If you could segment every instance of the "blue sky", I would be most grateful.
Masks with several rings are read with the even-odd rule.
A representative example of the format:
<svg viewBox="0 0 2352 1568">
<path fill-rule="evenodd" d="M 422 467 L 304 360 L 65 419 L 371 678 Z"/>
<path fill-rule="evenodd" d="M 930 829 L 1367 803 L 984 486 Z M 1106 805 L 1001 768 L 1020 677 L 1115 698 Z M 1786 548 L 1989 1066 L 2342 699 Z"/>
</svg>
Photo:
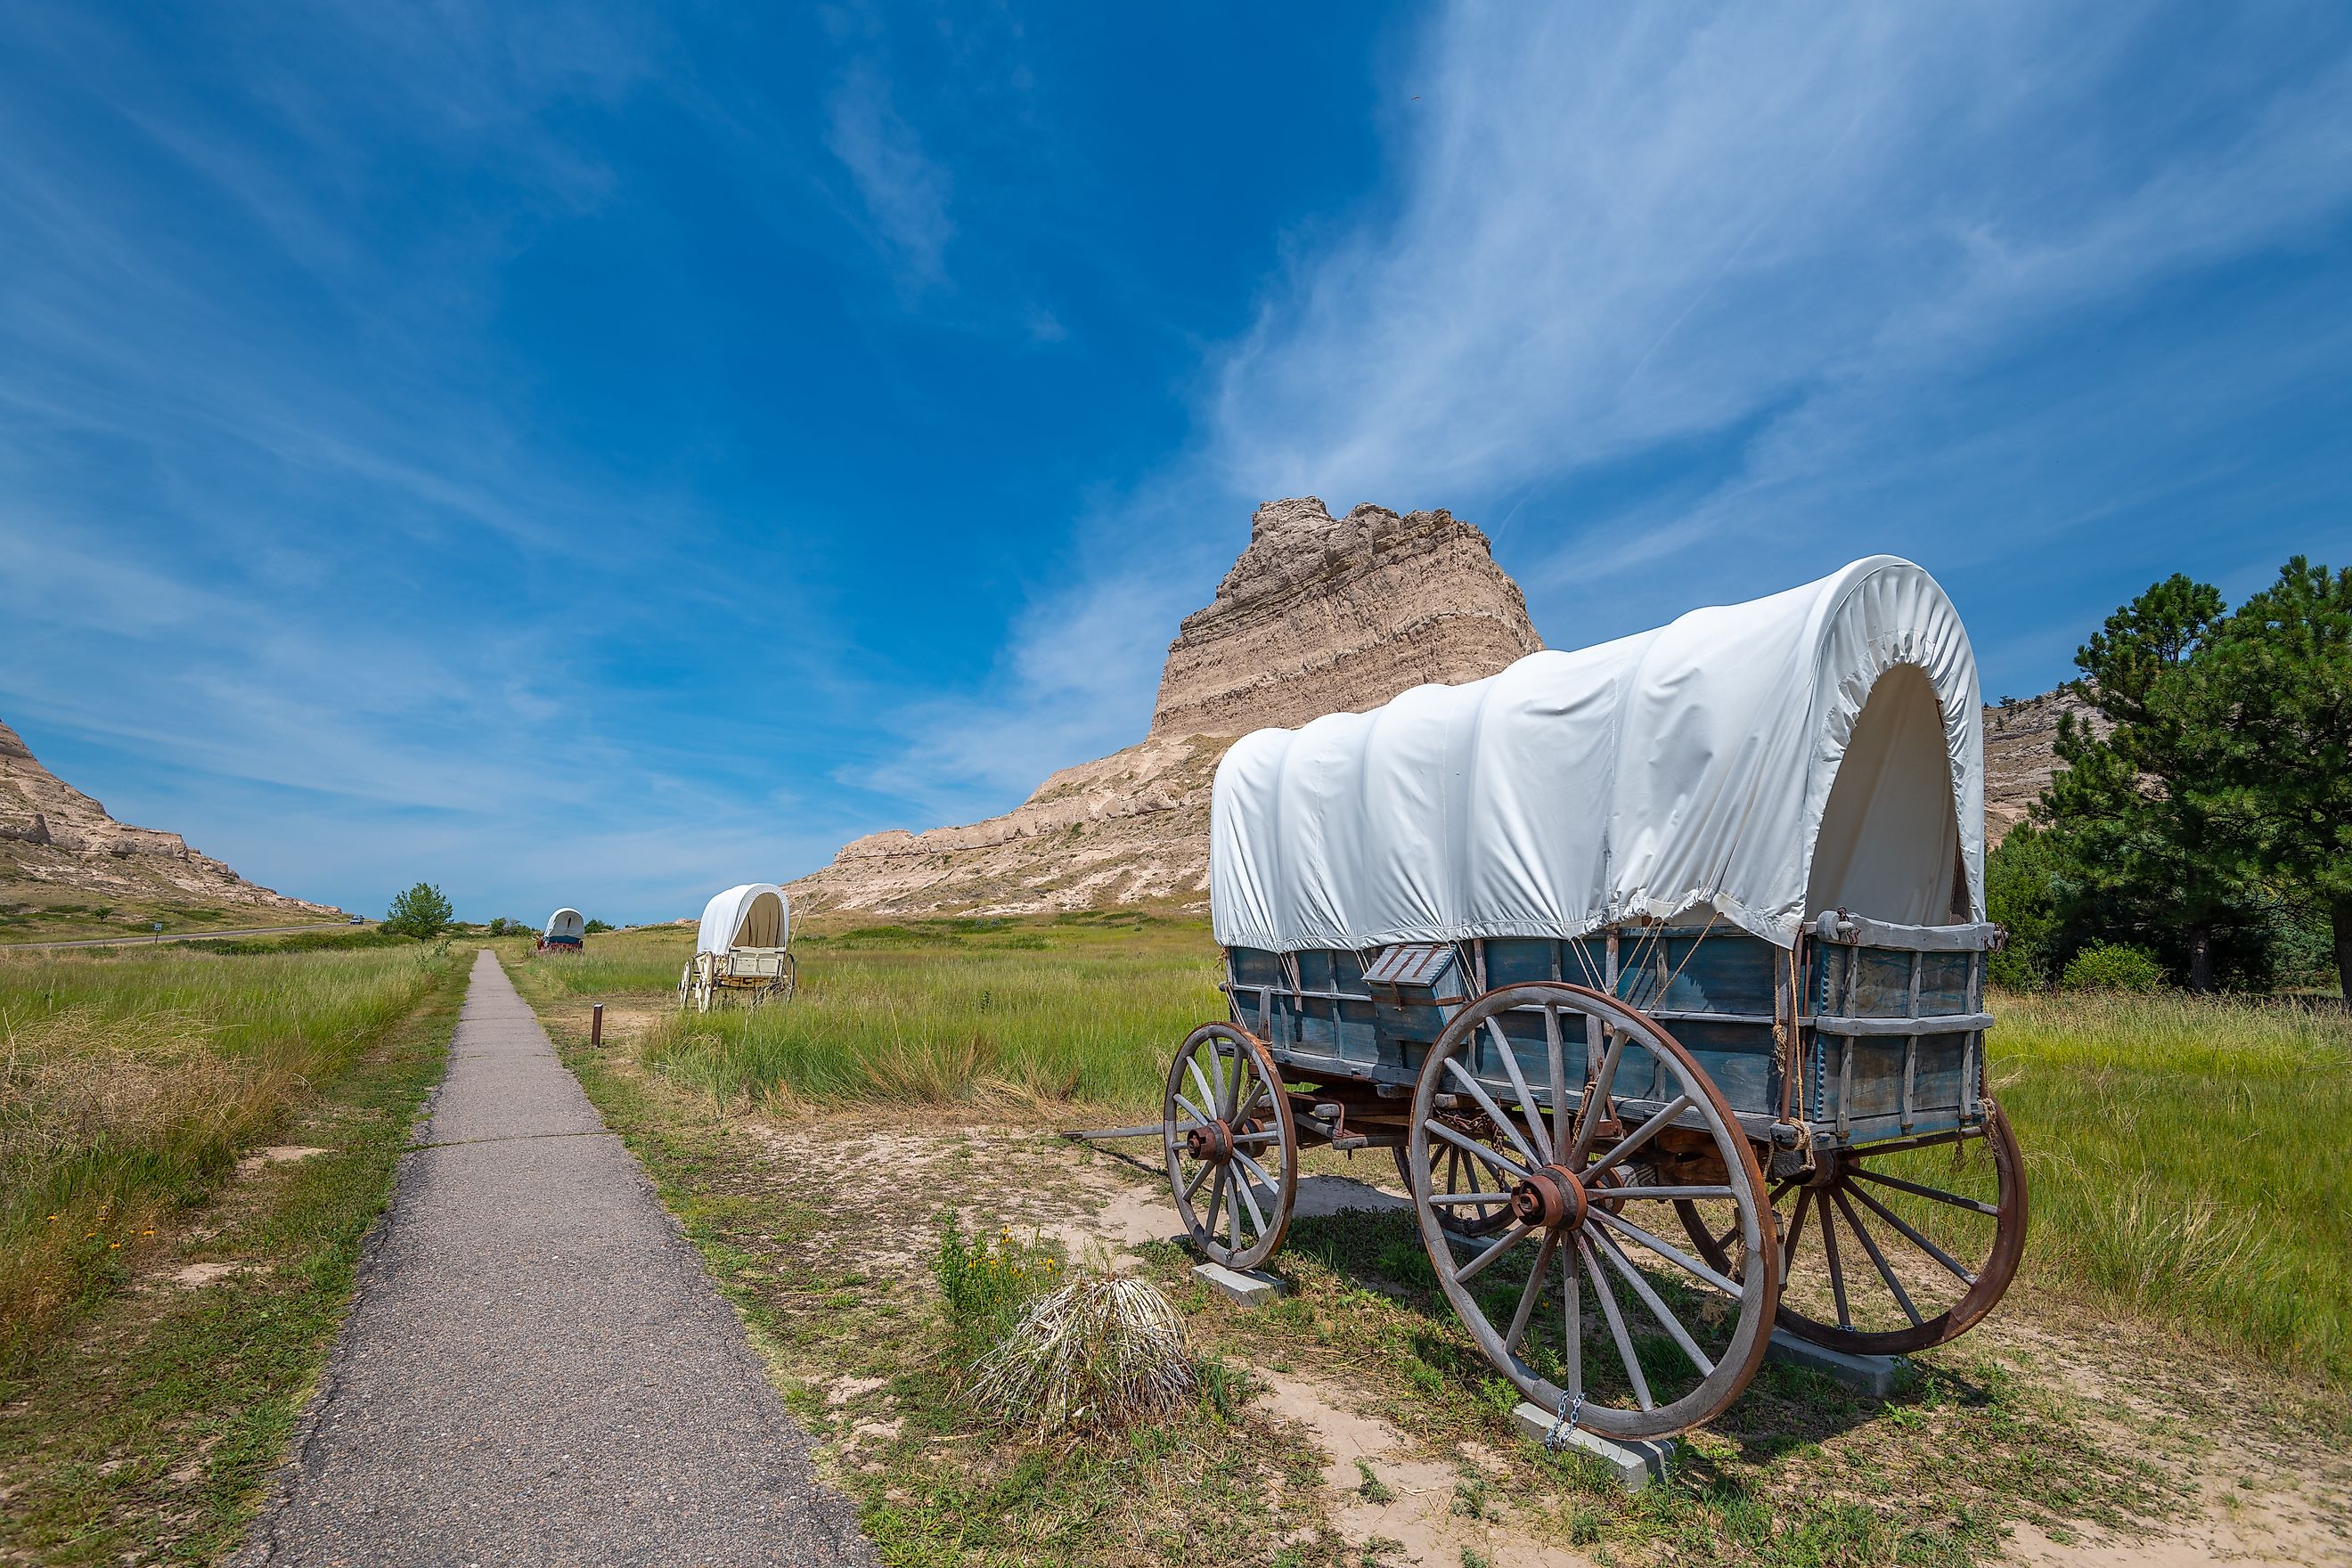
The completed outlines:
<svg viewBox="0 0 2352 1568">
<path fill-rule="evenodd" d="M 2154 578 L 2183 569 L 2243 594 L 2294 552 L 2352 557 L 2352 14 L 2340 6 L 1241 6 L 541 7 L 509 5 L 101 7 L 0 4 L 0 719 L 124 819 L 173 829 L 271 886 L 372 911 L 422 876 L 478 918 L 572 902 L 610 919 L 675 916 L 728 881 L 799 874 L 863 831 L 967 820 L 1012 806 L 1048 771 L 1139 739 L 1167 640 L 1242 545 L 1255 502 L 1283 494 L 1450 510 L 1488 530 L 1548 643 L 1572 647 L 1792 584 L 1882 549 L 1927 564 L 1968 616 L 1990 695 L 2047 689 L 2096 620 Z"/>
</svg>

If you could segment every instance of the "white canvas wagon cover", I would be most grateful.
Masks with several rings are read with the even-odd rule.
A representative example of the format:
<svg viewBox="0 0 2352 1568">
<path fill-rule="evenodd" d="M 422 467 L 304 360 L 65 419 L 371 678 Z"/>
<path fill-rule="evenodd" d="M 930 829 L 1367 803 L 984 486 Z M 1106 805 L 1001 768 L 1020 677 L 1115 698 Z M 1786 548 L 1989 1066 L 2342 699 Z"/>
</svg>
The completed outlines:
<svg viewBox="0 0 2352 1568">
<path fill-rule="evenodd" d="M 577 910 L 563 908 L 556 910 L 549 918 L 543 931 L 543 940 L 552 940 L 560 938 L 581 938 L 584 933 L 584 918 Z"/>
<path fill-rule="evenodd" d="M 715 895 L 706 906 L 700 920 L 697 953 L 728 953 L 738 948 L 780 949 L 789 944 L 789 902 L 782 889 L 774 884 L 740 884 Z"/>
<path fill-rule="evenodd" d="M 1223 758 L 1213 790 L 1212 917 L 1219 942 L 1285 952 L 1488 937 L 1571 937 L 1631 916 L 1670 918 L 1697 909 L 1786 948 L 1809 913 L 1837 907 L 1880 921 L 1925 925 L 1983 919 L 1983 793 L 1980 697 L 1972 651 L 1956 611 L 1937 583 L 1915 563 L 1881 554 L 1811 584 L 1745 604 L 1696 610 L 1656 630 L 1577 651 L 1538 651 L 1486 680 L 1412 689 L 1378 709 L 1247 735 Z"/>
</svg>

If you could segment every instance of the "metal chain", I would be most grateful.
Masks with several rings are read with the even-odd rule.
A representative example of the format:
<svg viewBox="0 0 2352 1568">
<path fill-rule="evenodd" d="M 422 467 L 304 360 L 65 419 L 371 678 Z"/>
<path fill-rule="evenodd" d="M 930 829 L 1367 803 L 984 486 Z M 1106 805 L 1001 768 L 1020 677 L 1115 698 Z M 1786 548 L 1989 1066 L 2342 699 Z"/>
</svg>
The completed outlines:
<svg viewBox="0 0 2352 1568">
<path fill-rule="evenodd" d="M 1574 1431 L 1585 1397 L 1580 1392 L 1572 1397 L 1564 1391 L 1560 1397 L 1557 1419 L 1543 1439 L 1547 1451 L 1557 1452 L 1567 1446 L 1569 1434 Z"/>
</svg>

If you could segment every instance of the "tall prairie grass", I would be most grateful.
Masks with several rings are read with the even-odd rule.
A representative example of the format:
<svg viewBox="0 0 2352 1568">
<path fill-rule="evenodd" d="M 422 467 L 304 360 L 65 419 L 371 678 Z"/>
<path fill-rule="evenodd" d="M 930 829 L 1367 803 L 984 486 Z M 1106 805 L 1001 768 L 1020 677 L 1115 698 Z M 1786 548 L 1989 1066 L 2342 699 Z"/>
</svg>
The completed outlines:
<svg viewBox="0 0 2352 1568">
<path fill-rule="evenodd" d="M 172 950 L 0 955 L 0 1365 L 37 1343 L 77 1305 L 109 1289 L 123 1275 L 124 1258 L 172 1208 L 198 1203 L 215 1189 L 242 1151 L 264 1140 L 314 1084 L 349 1064 L 375 1035 L 413 1008 L 449 961 L 413 946 L 403 950 L 229 957 Z"/>
<path fill-rule="evenodd" d="M 2352 1022 L 2290 1004 L 2161 994 L 1998 995 L 1989 1059 L 2027 1159 L 2032 1215 L 2026 1287 L 2154 1322 L 2342 1384 L 2352 1373 Z M 670 1079 L 717 1100 L 786 1111 L 804 1103 L 991 1104 L 1000 1110 L 1076 1100 L 1138 1121 L 1157 1115 L 1161 1079 L 1174 1047 L 1195 1024 L 1222 1014 L 1215 947 L 1201 923 L 1065 919 L 1058 922 L 924 921 L 801 941 L 801 994 L 792 1005 L 694 1016 L 665 1009 L 638 1040 L 644 1060 Z M 693 939 L 677 929 L 594 939 L 585 959 L 520 960 L 535 985 L 588 998 L 672 990 Z"/>
<path fill-rule="evenodd" d="M 1200 924 L 1126 919 L 1053 922 L 929 921 L 797 939 L 800 990 L 790 1005 L 665 1015 L 641 1041 L 643 1059 L 676 1082 L 719 1100 L 786 1110 L 796 1104 L 866 1102 L 932 1107 L 992 1101 L 1003 1105 L 1076 1101 L 1156 1112 L 1161 1081 L 1176 1044 L 1196 1025 L 1223 1013 L 1215 951 Z M 537 984 L 581 995 L 673 987 L 693 943 L 691 931 L 661 931 L 594 939 L 585 957 L 519 959 Z"/>
<path fill-rule="evenodd" d="M 2272 1362 L 2342 1384 L 2352 1375 L 2352 1021 L 2291 1003 L 2168 994 L 1998 995 L 1990 1059 L 2026 1158 L 2033 1220 L 2026 1266 L 2030 1278 L 2114 1310 L 2179 1328 L 2194 1338 L 2239 1344 Z"/>
</svg>

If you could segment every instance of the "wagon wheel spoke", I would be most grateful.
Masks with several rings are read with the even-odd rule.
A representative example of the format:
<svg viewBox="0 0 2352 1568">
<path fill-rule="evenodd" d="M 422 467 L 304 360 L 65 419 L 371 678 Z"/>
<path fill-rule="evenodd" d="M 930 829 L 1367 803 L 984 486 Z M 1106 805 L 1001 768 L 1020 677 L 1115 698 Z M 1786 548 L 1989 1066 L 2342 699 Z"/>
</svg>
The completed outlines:
<svg viewBox="0 0 2352 1568">
<path fill-rule="evenodd" d="M 1645 1412 L 1654 1409 L 1654 1402 L 1607 1278 L 1593 1258 L 1591 1243 L 1580 1234 L 1577 1241 L 1594 1287 L 1603 1315 L 1641 1409 Z"/>
<path fill-rule="evenodd" d="M 1842 1189 L 1832 1189 L 1832 1197 L 1856 1237 L 1861 1243 L 1877 1272 L 1905 1314 L 1916 1328 L 1924 1322 L 1923 1317 L 1888 1264 L 1877 1243 L 1864 1226 Z"/>
<path fill-rule="evenodd" d="M 1517 1124 L 1458 1059 L 1449 1058 L 1444 1065 L 1454 1079 L 1466 1089 L 1530 1168 L 1545 1163 Z"/>
<path fill-rule="evenodd" d="M 1601 1033 L 1608 1041 L 1600 1064 L 1587 1090 L 1574 1138 L 1566 1164 L 1576 1169 L 1586 1158 L 1608 1102 L 1609 1090 L 1631 1037 L 1622 1031 L 1608 1029 L 1588 1016 L 1588 1049 L 1593 1032 Z"/>
<path fill-rule="evenodd" d="M 1219 1168 L 1204 1161 L 1181 1191 L 1184 1199 L 1189 1202 L 1198 1192 L 1200 1188 Z"/>
<path fill-rule="evenodd" d="M 1592 1239 L 1601 1257 L 1618 1269 L 1633 1290 L 1693 1363 L 1702 1376 L 1713 1373 L 1716 1363 L 1703 1352 L 1680 1321 L 1659 1296 L 1653 1286 L 1612 1237 L 1603 1233 L 1595 1233 Z"/>
<path fill-rule="evenodd" d="M 1995 1205 L 1975 1199 L 1869 1170 L 1857 1163 L 1851 1173 L 1854 1176 L 1933 1201 L 1997 1218 L 2000 1212 Z"/>
<path fill-rule="evenodd" d="M 1547 1232 L 1530 1271 L 1505 1340 L 1506 1350 L 1515 1353 L 1524 1338 L 1534 1309 L 1548 1280 L 1550 1260 L 1559 1247 L 1559 1238 L 1558 1232 Z"/>
<path fill-rule="evenodd" d="M 1514 1227 L 1500 1239 L 1488 1246 L 1469 1262 L 1462 1266 L 1455 1273 L 1456 1281 L 1465 1284 L 1479 1274 L 1505 1252 L 1538 1231 L 1534 1226 L 1519 1226 Z"/>
<path fill-rule="evenodd" d="M 1465 1135 L 1441 1121 L 1432 1119 L 1423 1123 L 1429 1132 L 1458 1147 L 1462 1152 L 1487 1163 L 1495 1170 L 1516 1179 L 1526 1180 L 1531 1173 L 1500 1152 Z"/>
<path fill-rule="evenodd" d="M 1864 1188 L 1855 1186 L 1850 1189 L 1851 1196 L 1871 1209 L 1915 1246 L 1928 1255 L 1966 1285 L 1974 1285 L 1979 1274 L 1960 1263 L 1934 1241 L 1920 1232 Z"/>
<path fill-rule="evenodd" d="M 1536 1152 L 1538 1149 L 1549 1150 L 1552 1138 L 1543 1123 L 1540 1110 L 1517 1058 L 1517 1052 L 1502 1026 L 1499 1016 L 1491 1016 L 1484 1020 L 1517 1099 L 1520 1114 L 1532 1140 L 1520 1144 L 1532 1164 L 1547 1163 L 1546 1155 Z M 1507 1120 L 1503 1124 L 1517 1143 L 1517 1127 Z"/>
<path fill-rule="evenodd" d="M 1429 1201 L 1437 1205 L 1450 1206 L 1481 1205 L 1488 1207 L 1508 1204 L 1510 1200 L 1508 1193 L 1494 1192 L 1433 1194 Z"/>
<path fill-rule="evenodd" d="M 1678 1096 L 1659 1112 L 1643 1121 L 1640 1127 L 1623 1139 L 1581 1173 L 1589 1180 L 1612 1168 L 1672 1124 L 1684 1113 L 1696 1108 L 1696 1102 L 1687 1093 Z"/>
<path fill-rule="evenodd" d="M 1550 1100 L 1550 1157 L 1553 1163 L 1565 1163 L 1571 1125 L 1566 1070 L 1565 1040 L 1558 1006 L 1547 1005 L 1543 1009 Z"/>
<path fill-rule="evenodd" d="M 1828 1204 L 1822 1205 L 1821 1220 L 1819 1227 L 1834 1298 L 1839 1328 L 1851 1331 L 1853 1327 L 1842 1268 L 1834 1219 Z"/>
<path fill-rule="evenodd" d="M 1190 1122 L 1179 1124 L 1185 1130 L 1207 1125 L 1213 1120 L 1208 1113 L 1184 1095 L 1179 1093 L 1173 1097 L 1177 1104 L 1192 1119 Z"/>
<path fill-rule="evenodd" d="M 1182 1102 L 1203 1123 L 1215 1119 L 1207 1108 L 1219 1104 L 1218 1096 L 1201 1068 L 1196 1056 L 1188 1056 L 1184 1063 L 1199 1097 L 1197 1104 L 1187 1099 Z"/>
<path fill-rule="evenodd" d="M 1603 1209 L 1594 1209 L 1592 1219 L 1642 1246 L 1720 1291 L 1738 1298 L 1744 1292 L 1741 1283 L 1668 1243 L 1661 1237 Z"/>
<path fill-rule="evenodd" d="M 1267 1228 L 1265 1214 L 1253 1191 L 1253 1184 L 1245 1175 L 1234 1181 L 1232 1184 L 1234 1193 L 1241 1199 L 1241 1205 L 1248 1209 L 1255 1234 L 1263 1234 Z M 1232 1241 L 1236 1249 L 1240 1245 L 1237 1229 Z M 1232 1211 L 1235 1217 L 1234 1224 L 1238 1226 L 1238 1208 Z"/>
<path fill-rule="evenodd" d="M 1784 1275 L 1793 1268 L 1796 1251 L 1814 1194 L 1810 1187 L 1800 1191 L 1797 1204 L 1783 1241 L 1783 1268 Z"/>
</svg>

